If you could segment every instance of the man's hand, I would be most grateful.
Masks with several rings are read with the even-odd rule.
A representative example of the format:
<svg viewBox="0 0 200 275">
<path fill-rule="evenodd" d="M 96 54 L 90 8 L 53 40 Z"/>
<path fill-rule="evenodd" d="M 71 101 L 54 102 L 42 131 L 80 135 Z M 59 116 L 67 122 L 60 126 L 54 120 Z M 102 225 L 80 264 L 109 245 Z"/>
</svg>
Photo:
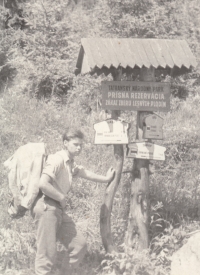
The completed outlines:
<svg viewBox="0 0 200 275">
<path fill-rule="evenodd" d="M 110 167 L 107 172 L 106 174 L 107 182 L 110 183 L 113 179 L 115 175 L 115 169 L 114 171 L 113 167 Z"/>
<path fill-rule="evenodd" d="M 62 200 L 60 200 L 61 207 L 64 209 L 65 208 L 67 203 L 67 199 L 66 196 L 63 196 Z"/>
</svg>

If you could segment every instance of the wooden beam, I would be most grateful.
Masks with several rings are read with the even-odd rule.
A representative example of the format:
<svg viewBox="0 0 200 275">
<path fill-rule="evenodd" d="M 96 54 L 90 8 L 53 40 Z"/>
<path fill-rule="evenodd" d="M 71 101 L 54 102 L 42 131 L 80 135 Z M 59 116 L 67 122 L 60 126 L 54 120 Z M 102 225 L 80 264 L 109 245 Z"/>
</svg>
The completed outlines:
<svg viewBox="0 0 200 275">
<path fill-rule="evenodd" d="M 149 222 L 149 169 L 149 160 L 139 159 L 134 159 L 133 164 L 131 190 L 130 209 L 129 214 L 128 227 L 126 237 L 126 244 L 131 248 L 135 248 L 139 250 L 147 249 L 149 245 L 149 238 L 148 234 Z M 137 114 L 136 139 L 137 141 L 143 141 L 143 118 L 151 112 L 143 112 L 139 111 Z M 143 81 L 155 81 L 155 73 L 154 68 L 147 69 L 147 68 L 141 69 L 140 80 Z"/>
<path fill-rule="evenodd" d="M 112 182 L 107 186 L 105 194 L 104 199 L 103 205 L 101 206 L 100 217 L 100 231 L 103 245 L 107 253 L 112 253 L 117 250 L 115 244 L 114 246 L 111 230 L 111 215 L 114 197 L 118 187 L 121 177 L 122 170 L 123 166 L 124 156 L 124 152 L 123 145 L 114 145 L 114 157 L 113 166 L 115 170 L 115 176 Z M 121 80 L 122 73 L 122 69 L 117 69 L 119 70 L 116 70 L 113 76 L 114 80 L 118 81 Z M 116 110 L 112 112 L 112 118 L 117 120 L 120 114 L 120 111 Z"/>
</svg>

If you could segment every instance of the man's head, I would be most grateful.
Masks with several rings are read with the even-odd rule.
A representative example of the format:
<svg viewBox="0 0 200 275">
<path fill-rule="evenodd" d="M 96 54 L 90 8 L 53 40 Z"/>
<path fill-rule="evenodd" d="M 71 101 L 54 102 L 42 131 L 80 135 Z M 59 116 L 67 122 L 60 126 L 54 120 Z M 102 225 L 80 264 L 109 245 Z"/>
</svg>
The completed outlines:
<svg viewBox="0 0 200 275">
<path fill-rule="evenodd" d="M 63 135 L 63 141 L 64 149 L 67 150 L 69 157 L 72 158 L 80 154 L 81 152 L 83 143 L 84 135 L 80 130 L 74 129 L 69 129 L 71 128 L 67 129 Z"/>
</svg>

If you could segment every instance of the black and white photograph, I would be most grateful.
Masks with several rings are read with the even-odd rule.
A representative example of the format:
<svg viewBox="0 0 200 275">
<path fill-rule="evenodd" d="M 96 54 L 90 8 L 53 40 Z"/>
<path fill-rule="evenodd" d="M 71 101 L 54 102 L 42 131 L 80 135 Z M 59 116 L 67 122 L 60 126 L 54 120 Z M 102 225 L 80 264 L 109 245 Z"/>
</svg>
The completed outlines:
<svg viewBox="0 0 200 275">
<path fill-rule="evenodd" d="M 200 275 L 200 44 L 200 0 L 0 0 L 0 189 L 0 275 Z"/>
</svg>

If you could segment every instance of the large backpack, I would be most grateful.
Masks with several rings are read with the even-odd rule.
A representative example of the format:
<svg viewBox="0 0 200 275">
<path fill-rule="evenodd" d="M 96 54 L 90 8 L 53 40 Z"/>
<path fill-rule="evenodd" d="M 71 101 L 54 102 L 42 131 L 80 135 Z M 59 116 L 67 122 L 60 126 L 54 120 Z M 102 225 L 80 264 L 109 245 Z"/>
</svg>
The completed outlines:
<svg viewBox="0 0 200 275">
<path fill-rule="evenodd" d="M 4 166 L 8 169 L 9 188 L 12 194 L 13 198 L 9 203 L 8 212 L 12 218 L 18 218 L 23 216 L 28 209 L 31 209 L 36 198 L 37 198 L 39 191 L 39 181 L 42 171 L 45 162 L 47 157 L 47 151 L 45 143 L 29 143 L 22 146 L 17 149 L 17 150 L 8 160 L 4 162 Z"/>
</svg>

